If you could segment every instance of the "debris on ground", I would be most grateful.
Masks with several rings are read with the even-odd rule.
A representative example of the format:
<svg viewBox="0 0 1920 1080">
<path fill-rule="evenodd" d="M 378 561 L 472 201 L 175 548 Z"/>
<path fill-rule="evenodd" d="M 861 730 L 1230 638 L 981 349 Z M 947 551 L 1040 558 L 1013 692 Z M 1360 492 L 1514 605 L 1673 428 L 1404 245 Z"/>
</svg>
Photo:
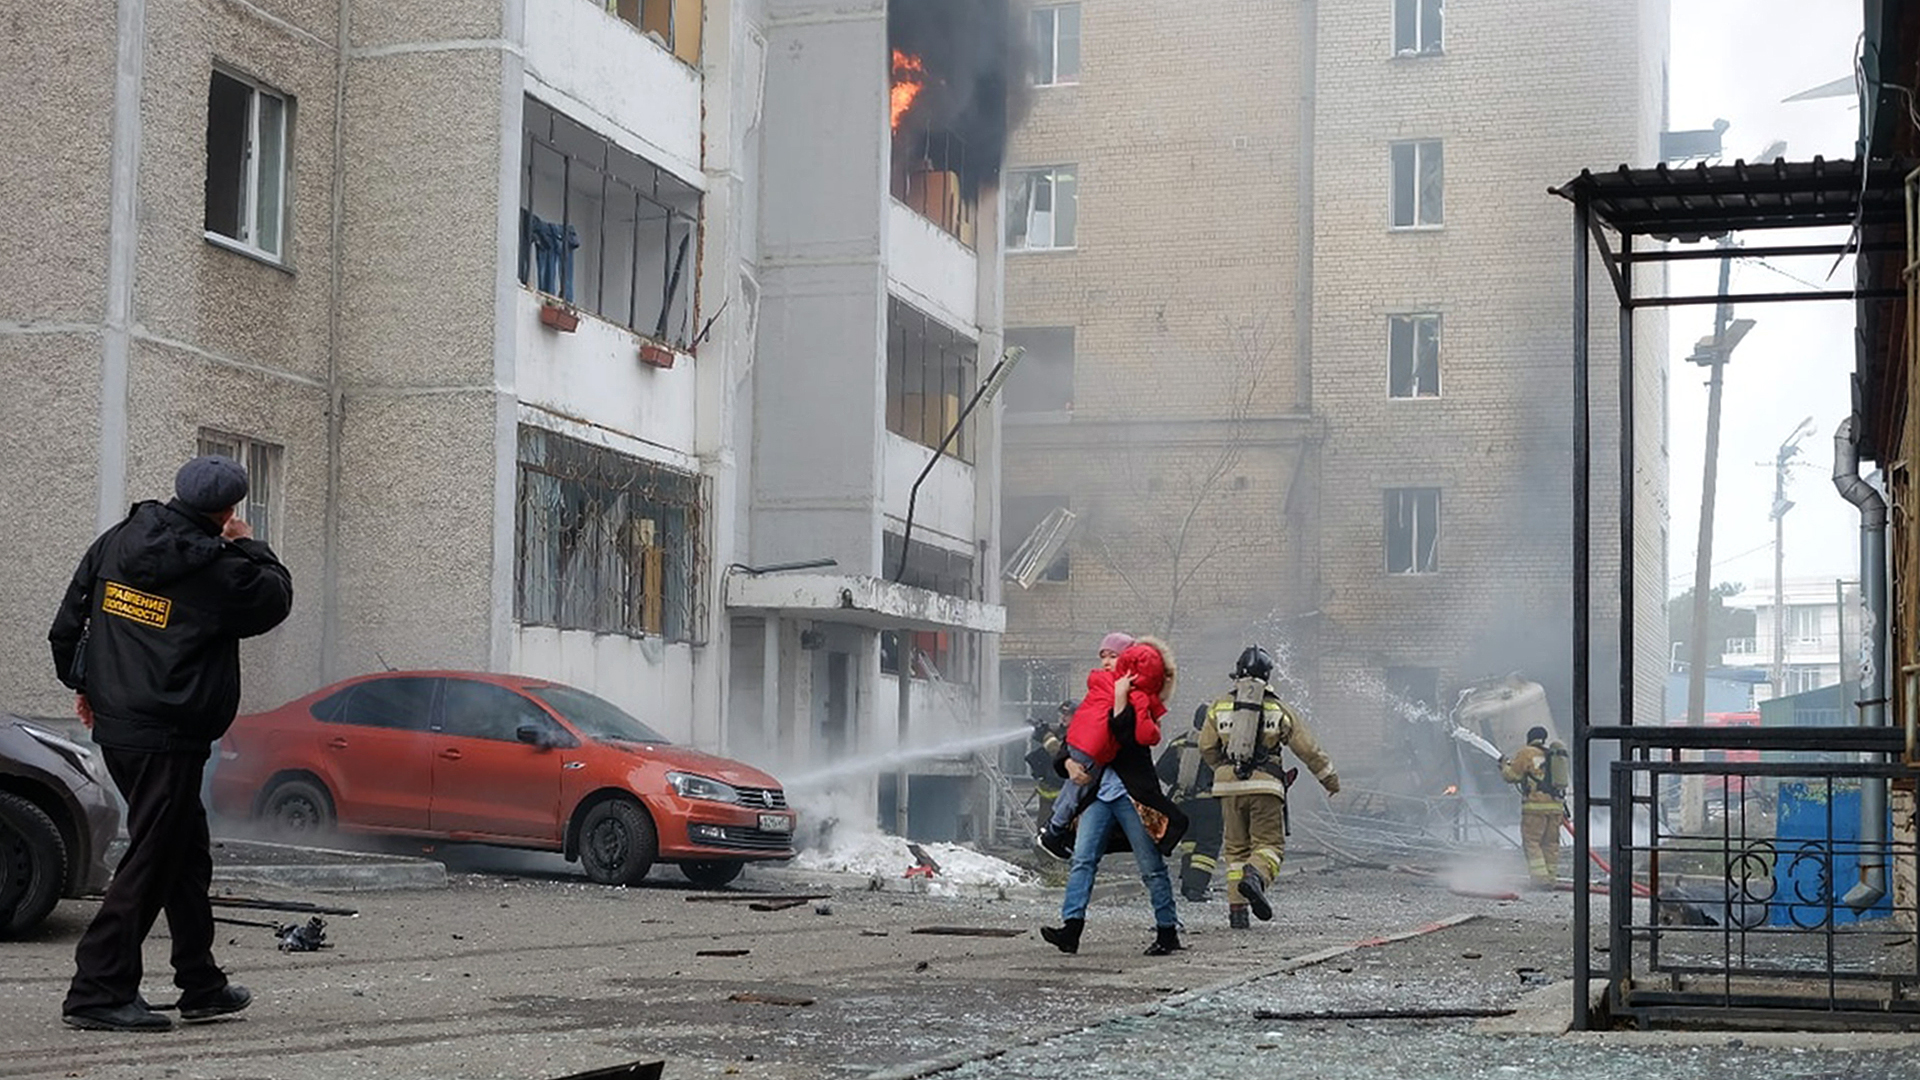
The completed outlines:
<svg viewBox="0 0 1920 1080">
<path fill-rule="evenodd" d="M 809 902 L 809 898 L 795 897 L 775 900 L 755 901 L 748 904 L 750 910 L 761 912 L 770 912 L 790 909 L 804 905 Z"/>
<path fill-rule="evenodd" d="M 698 957 L 736 957 L 749 955 L 750 950 L 745 948 L 724 948 L 722 949 L 713 949 L 697 950 L 695 954 Z"/>
<path fill-rule="evenodd" d="M 814 1005 L 815 999 L 808 997 L 794 997 L 754 992 L 740 992 L 730 995 L 729 1000 L 734 1002 L 793 1007 L 804 1007 Z"/>
<path fill-rule="evenodd" d="M 278 927 L 275 933 L 279 940 L 278 950 L 285 952 L 308 952 L 331 947 L 331 943 L 325 941 L 325 920 L 316 914 L 304 924 L 290 924 Z"/>
<path fill-rule="evenodd" d="M 1026 929 L 1002 927 L 931 926 L 914 928 L 910 933 L 929 935 L 991 937 L 998 938 L 1016 937 L 1026 933 Z"/>
</svg>

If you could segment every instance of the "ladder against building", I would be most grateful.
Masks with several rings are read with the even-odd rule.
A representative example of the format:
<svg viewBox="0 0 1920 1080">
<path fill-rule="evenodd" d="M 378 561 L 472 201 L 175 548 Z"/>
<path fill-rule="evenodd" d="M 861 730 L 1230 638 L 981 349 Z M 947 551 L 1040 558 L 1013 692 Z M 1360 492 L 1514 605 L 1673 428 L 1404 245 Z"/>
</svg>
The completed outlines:
<svg viewBox="0 0 1920 1080">
<path fill-rule="evenodd" d="M 976 753 L 975 758 L 982 776 L 989 784 L 989 797 L 993 804 L 989 817 L 992 842 L 1024 846 L 1030 842 L 1033 830 L 1033 819 L 1026 809 L 1027 799 L 1022 797 L 1004 772 L 989 755 Z"/>
</svg>

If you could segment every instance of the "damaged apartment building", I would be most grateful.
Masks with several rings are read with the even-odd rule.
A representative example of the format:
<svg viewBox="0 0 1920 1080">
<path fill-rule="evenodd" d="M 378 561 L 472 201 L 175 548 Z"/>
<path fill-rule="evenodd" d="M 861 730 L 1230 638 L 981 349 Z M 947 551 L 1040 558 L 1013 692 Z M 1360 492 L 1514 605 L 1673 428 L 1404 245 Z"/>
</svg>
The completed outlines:
<svg viewBox="0 0 1920 1080">
<path fill-rule="evenodd" d="M 1254 641 L 1277 650 L 1288 697 L 1306 695 L 1324 742 L 1365 774 L 1400 769 L 1407 705 L 1444 710 L 1467 685 L 1516 671 L 1545 685 L 1560 725 L 1571 724 L 1573 377 L 1568 225 L 1547 188 L 1591 162 L 1652 163 L 1664 122 L 1667 10 L 1664 0 L 1561 4 L 1549 0 L 1158 4 L 1137 0 L 1042 1 L 1031 13 L 1040 53 L 1030 113 L 1015 138 L 1007 173 L 1007 339 L 1029 350 L 1007 389 L 1003 549 L 1010 553 L 1002 693 L 1010 715 L 1042 715 L 1076 691 L 1102 633 L 1116 629 L 1169 635 L 1183 667 L 1181 710 L 1222 689 L 1239 647 Z M 1658 423 L 1641 423 L 1639 515 L 1646 528 L 1635 620 L 1644 639 L 1664 641 L 1665 445 Z M 1664 325 L 1644 316 L 1638 329 L 1640 416 L 1663 415 Z M 1613 641 L 1621 610 L 1611 566 L 1596 563 L 1594 641 Z M 1597 401 L 1594 460 L 1617 456 L 1618 402 Z M 1653 646 L 1636 678 L 1643 700 L 1658 700 L 1664 667 Z M 1594 552 L 1617 557 L 1617 540 L 1596 534 Z"/>
<path fill-rule="evenodd" d="M 999 182 L 1014 29 L 1003 2 L 740 0 L 449 0 L 431 5 L 260 0 L 125 0 L 106 11 L 50 9 L 23 23 L 13 43 L 9 250 L 45 255 L 9 263 L 0 332 L 14 464 L 0 478 L 7 505 L 46 509 L 16 521 L 0 596 L 19 617 L 0 632 L 5 707 L 56 716 L 71 706 L 48 669 L 44 626 L 80 552 L 135 499 L 165 496 L 179 461 L 205 450 L 238 456 L 255 478 L 243 513 L 293 570 L 298 601 L 283 629 L 246 645 L 246 708 L 269 708 L 334 680 L 386 667 L 506 670 L 577 684 L 622 705 L 671 738 L 796 774 L 976 733 L 998 691 L 998 403 L 972 406 L 1001 352 Z M 903 789 L 892 772 L 850 770 L 838 786 L 921 835 L 957 834 L 986 811 L 966 760 L 930 757 Z"/>
</svg>

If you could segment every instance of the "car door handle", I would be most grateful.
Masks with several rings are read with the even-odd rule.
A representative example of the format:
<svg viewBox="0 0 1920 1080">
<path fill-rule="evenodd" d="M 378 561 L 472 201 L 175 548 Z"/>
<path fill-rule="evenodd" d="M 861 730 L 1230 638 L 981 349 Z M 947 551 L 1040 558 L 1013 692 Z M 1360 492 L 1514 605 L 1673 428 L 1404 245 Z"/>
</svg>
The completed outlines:
<svg viewBox="0 0 1920 1080">
<path fill-rule="evenodd" d="M 458 748 L 449 748 L 441 750 L 439 756 L 447 760 L 460 760 L 463 756 Z"/>
<path fill-rule="evenodd" d="M 328 740 L 328 747 L 334 749 L 346 749 L 349 744 L 347 738 L 336 736 Z"/>
</svg>

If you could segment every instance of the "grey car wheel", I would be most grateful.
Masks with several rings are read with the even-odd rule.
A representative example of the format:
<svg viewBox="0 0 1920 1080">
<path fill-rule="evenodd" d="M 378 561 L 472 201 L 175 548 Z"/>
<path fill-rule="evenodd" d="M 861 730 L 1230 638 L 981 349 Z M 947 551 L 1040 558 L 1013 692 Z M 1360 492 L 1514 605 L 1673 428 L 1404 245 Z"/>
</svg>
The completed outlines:
<svg viewBox="0 0 1920 1080">
<path fill-rule="evenodd" d="M 0 791 L 0 938 L 24 933 L 41 923 L 58 901 L 67 875 L 67 855 L 65 843 L 54 821 L 40 807 L 24 797 Z"/>
<path fill-rule="evenodd" d="M 644 808 L 631 800 L 615 798 L 599 803 L 588 810 L 581 822 L 579 848 L 582 867 L 590 879 L 600 884 L 631 885 L 640 883 L 656 859 L 658 844 L 656 827 Z"/>
<path fill-rule="evenodd" d="M 320 784 L 304 779 L 289 779 L 276 784 L 262 801 L 259 817 L 273 834 L 286 839 L 307 840 L 332 831 L 335 820 L 333 804 L 325 789 Z"/>
</svg>

